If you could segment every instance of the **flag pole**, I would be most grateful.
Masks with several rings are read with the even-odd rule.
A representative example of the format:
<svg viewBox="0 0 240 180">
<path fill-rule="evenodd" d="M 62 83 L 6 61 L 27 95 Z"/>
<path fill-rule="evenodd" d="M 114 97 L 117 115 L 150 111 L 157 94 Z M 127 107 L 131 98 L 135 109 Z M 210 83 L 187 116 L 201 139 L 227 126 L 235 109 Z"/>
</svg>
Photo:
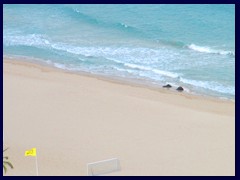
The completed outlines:
<svg viewBox="0 0 240 180">
<path fill-rule="evenodd" d="M 38 172 L 38 166 L 37 157 L 37 153 L 36 155 L 36 171 L 37 177 L 39 175 Z"/>
</svg>

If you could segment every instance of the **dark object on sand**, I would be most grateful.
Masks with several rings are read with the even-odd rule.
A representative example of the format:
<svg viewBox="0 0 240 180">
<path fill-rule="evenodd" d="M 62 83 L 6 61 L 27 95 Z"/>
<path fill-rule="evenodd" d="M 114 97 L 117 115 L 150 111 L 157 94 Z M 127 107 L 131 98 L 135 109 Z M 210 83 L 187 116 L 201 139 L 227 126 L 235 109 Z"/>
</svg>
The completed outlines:
<svg viewBox="0 0 240 180">
<path fill-rule="evenodd" d="M 184 89 L 180 86 L 175 90 L 179 91 L 183 91 Z"/>
<path fill-rule="evenodd" d="M 173 87 L 169 84 L 168 84 L 164 86 L 162 87 L 164 88 L 169 88 Z"/>
</svg>

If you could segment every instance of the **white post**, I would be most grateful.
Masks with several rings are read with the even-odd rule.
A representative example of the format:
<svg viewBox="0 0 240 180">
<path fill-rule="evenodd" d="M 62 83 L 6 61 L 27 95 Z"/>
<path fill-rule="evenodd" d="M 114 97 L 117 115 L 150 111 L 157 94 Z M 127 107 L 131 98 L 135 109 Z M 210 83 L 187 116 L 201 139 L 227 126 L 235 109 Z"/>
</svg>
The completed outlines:
<svg viewBox="0 0 240 180">
<path fill-rule="evenodd" d="M 37 158 L 37 154 L 36 157 L 36 171 L 38 177 L 38 165 Z"/>
<path fill-rule="evenodd" d="M 89 176 L 88 171 L 88 163 L 87 166 L 87 176 Z"/>
</svg>

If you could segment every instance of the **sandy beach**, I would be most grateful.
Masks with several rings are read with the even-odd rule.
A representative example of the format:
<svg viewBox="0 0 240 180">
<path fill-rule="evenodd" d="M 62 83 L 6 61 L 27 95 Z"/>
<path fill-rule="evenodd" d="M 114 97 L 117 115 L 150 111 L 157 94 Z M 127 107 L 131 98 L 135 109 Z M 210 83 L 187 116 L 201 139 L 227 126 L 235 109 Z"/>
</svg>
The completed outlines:
<svg viewBox="0 0 240 180">
<path fill-rule="evenodd" d="M 11 148 L 6 152 L 15 169 L 8 169 L 7 176 L 36 176 L 35 157 L 25 157 L 23 152 L 36 146 L 38 162 L 39 175 L 76 176 L 87 176 L 87 163 L 112 158 L 119 158 L 121 170 L 108 175 L 154 175 L 167 176 L 192 175 L 235 176 L 235 102 L 210 99 L 188 95 L 163 89 L 154 89 L 122 83 L 86 75 L 73 74 L 49 67 L 8 59 L 3 62 L 4 66 L 3 81 L 3 105 L 4 147 Z"/>
</svg>

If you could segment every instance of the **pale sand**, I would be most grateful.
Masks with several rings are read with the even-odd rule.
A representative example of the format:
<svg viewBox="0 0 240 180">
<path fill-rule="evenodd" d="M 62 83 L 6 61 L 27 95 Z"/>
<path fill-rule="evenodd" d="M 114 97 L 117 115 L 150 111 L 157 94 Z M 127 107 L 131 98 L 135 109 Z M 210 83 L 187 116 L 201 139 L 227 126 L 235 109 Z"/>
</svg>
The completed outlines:
<svg viewBox="0 0 240 180">
<path fill-rule="evenodd" d="M 103 80 L 98 78 L 68 73 L 58 70 L 28 63 L 4 60 L 4 85 L 4 147 L 11 147 L 6 153 L 15 167 L 13 170 L 9 169 L 7 175 L 36 175 L 35 162 L 35 157 L 24 157 L 24 151 L 36 146 L 38 155 L 39 175 L 86 175 L 86 164 L 92 162 L 115 157 L 120 159 L 121 171 L 109 175 L 235 175 L 235 102 L 218 101 L 199 97 L 186 96 L 181 93 L 173 92 L 166 90 L 156 90 Z"/>
</svg>

